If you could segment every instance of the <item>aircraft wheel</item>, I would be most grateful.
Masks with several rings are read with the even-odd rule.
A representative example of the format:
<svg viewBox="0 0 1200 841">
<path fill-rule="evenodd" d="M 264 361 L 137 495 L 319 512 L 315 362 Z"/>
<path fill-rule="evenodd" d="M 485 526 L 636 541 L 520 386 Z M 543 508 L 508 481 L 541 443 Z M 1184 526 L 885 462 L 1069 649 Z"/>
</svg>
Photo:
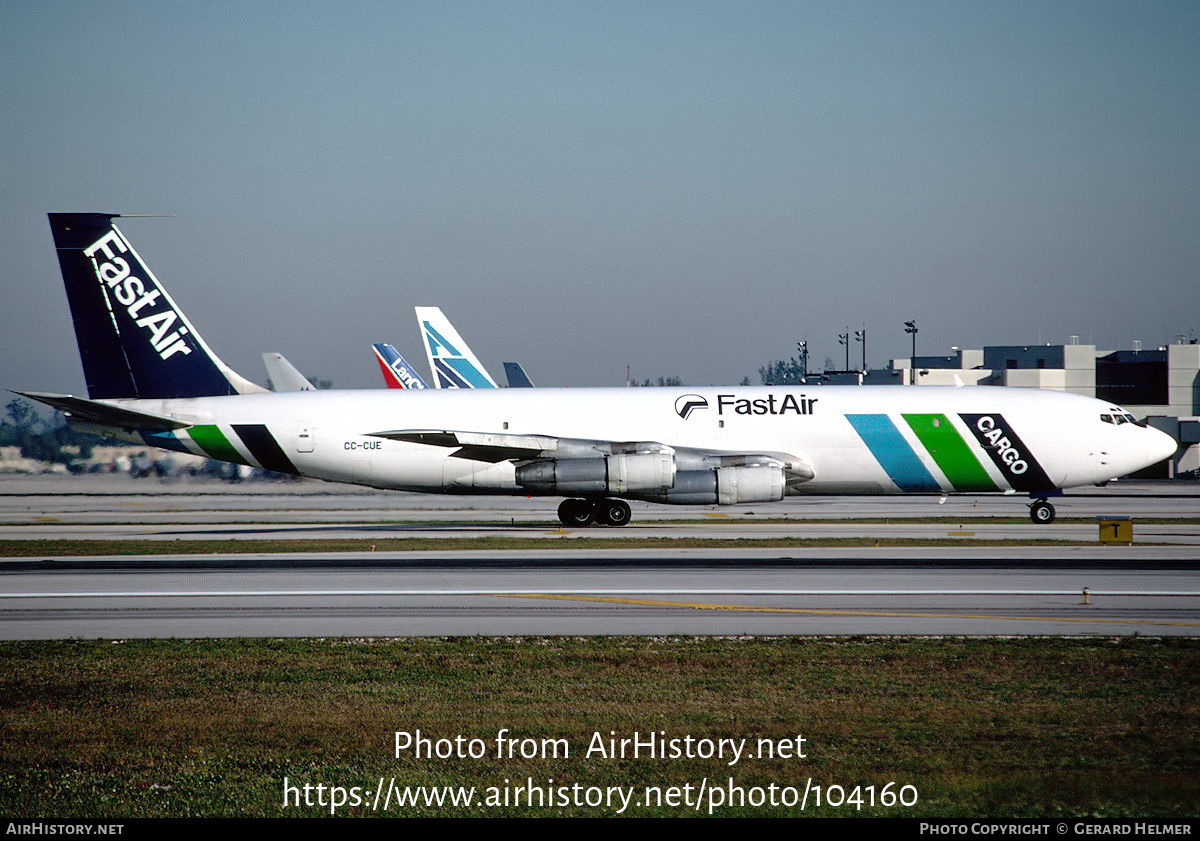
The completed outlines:
<svg viewBox="0 0 1200 841">
<path fill-rule="evenodd" d="M 567 498 L 560 503 L 557 511 L 560 521 L 563 525 L 577 527 L 584 527 L 590 524 L 593 518 L 593 506 L 588 500 Z"/>
<path fill-rule="evenodd" d="M 631 510 L 629 505 L 620 499 L 605 499 L 597 502 L 593 508 L 592 517 L 597 523 L 613 526 L 624 526 L 631 520 Z"/>
<path fill-rule="evenodd" d="M 1033 523 L 1041 525 L 1054 523 L 1055 517 L 1055 510 L 1052 504 L 1044 500 L 1038 500 L 1030 506 L 1030 516 Z"/>
</svg>

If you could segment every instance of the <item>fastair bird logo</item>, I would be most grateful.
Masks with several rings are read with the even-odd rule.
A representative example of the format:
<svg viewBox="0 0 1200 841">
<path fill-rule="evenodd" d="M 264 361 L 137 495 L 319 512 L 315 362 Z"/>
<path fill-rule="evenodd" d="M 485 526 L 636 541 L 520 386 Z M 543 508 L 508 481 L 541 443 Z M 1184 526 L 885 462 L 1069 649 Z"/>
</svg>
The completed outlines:
<svg viewBox="0 0 1200 841">
<path fill-rule="evenodd" d="M 694 410 L 708 408 L 708 401 L 702 396 L 694 394 L 686 394 L 677 398 L 675 405 L 675 411 L 682 419 L 687 420 Z"/>
</svg>

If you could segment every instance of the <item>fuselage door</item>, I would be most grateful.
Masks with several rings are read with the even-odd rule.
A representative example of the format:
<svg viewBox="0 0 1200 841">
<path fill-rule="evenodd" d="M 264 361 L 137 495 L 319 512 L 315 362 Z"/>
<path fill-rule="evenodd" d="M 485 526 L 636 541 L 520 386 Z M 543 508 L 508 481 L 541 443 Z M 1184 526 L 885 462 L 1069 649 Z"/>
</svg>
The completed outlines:
<svg viewBox="0 0 1200 841">
<path fill-rule="evenodd" d="M 313 453 L 315 446 L 315 428 L 306 425 L 302 425 L 298 428 L 296 442 L 296 451 L 299 453 Z"/>
</svg>

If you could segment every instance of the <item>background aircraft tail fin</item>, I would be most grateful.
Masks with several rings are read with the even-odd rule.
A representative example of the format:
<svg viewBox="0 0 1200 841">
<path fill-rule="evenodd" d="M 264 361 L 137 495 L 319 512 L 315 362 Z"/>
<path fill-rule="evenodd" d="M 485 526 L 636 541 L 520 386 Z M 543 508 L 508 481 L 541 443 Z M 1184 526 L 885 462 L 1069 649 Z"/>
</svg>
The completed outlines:
<svg viewBox="0 0 1200 841">
<path fill-rule="evenodd" d="M 519 362 L 504 362 L 504 367 L 508 384 L 510 388 L 532 388 L 534 385 Z"/>
<path fill-rule="evenodd" d="M 264 364 L 267 370 L 271 385 L 276 392 L 304 391 L 315 390 L 315 386 L 294 367 L 282 354 L 275 352 L 267 352 L 262 354 Z"/>
<path fill-rule="evenodd" d="M 434 388 L 498 388 L 495 382 L 438 307 L 415 307 L 416 312 L 434 381 Z"/>
<path fill-rule="evenodd" d="M 423 389 L 428 387 L 408 362 L 388 343 L 378 343 L 372 345 L 385 382 L 388 388 L 415 389 Z"/>
<path fill-rule="evenodd" d="M 80 213 L 51 213 L 49 218 L 73 320 L 89 395 L 92 399 L 121 398 L 171 398 L 227 395 L 265 391 L 232 371 L 212 352 L 113 223 L 118 214 Z"/>
</svg>

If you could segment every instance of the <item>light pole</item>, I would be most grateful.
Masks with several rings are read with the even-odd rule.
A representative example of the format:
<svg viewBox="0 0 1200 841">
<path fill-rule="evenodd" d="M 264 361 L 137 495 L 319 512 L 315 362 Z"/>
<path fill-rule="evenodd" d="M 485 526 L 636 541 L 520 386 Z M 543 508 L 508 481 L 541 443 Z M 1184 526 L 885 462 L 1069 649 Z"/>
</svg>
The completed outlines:
<svg viewBox="0 0 1200 841">
<path fill-rule="evenodd" d="M 847 328 L 847 333 L 838 334 L 839 343 L 845 347 L 845 363 L 844 372 L 849 372 L 849 332 Z"/>
<path fill-rule="evenodd" d="M 806 380 L 808 374 L 807 367 L 807 358 L 808 354 L 807 349 L 807 342 L 806 341 L 798 341 L 797 344 L 798 352 L 800 356 L 802 364 L 802 379 Z"/>
<path fill-rule="evenodd" d="M 855 340 L 862 343 L 862 370 L 865 375 L 867 369 L 866 362 L 866 334 L 865 325 L 861 331 L 855 331 Z"/>
<path fill-rule="evenodd" d="M 916 384 L 915 355 L 916 357 L 916 336 L 918 329 L 915 324 L 915 320 L 905 322 L 905 332 L 912 336 L 912 352 L 910 360 L 910 384 Z"/>
</svg>

